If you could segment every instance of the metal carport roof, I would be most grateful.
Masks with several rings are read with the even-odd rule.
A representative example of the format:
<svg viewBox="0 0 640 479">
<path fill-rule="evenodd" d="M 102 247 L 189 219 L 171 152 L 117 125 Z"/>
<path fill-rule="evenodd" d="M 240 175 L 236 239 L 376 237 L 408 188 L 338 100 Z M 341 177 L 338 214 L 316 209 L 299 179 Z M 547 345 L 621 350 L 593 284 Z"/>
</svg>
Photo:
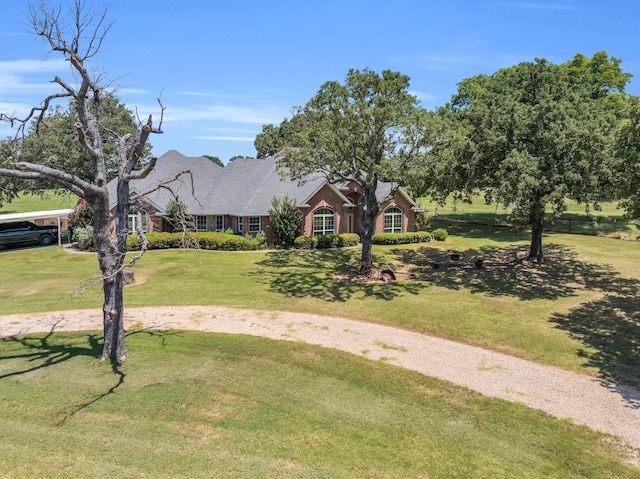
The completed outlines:
<svg viewBox="0 0 640 479">
<path fill-rule="evenodd" d="M 33 220 L 37 219 L 56 218 L 59 233 L 58 236 L 58 244 L 61 245 L 61 220 L 68 217 L 68 216 L 74 209 L 61 209 L 59 210 L 53 210 L 29 212 L 5 214 L 0 214 L 0 223 L 14 222 L 19 221 Z"/>
</svg>

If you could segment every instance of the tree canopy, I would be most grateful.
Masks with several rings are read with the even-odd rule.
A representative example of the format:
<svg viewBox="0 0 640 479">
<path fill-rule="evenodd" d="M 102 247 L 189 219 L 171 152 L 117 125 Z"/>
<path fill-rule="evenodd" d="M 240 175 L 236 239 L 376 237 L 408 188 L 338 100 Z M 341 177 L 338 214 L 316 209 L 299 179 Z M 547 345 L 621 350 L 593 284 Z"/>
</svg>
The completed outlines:
<svg viewBox="0 0 640 479">
<path fill-rule="evenodd" d="M 285 118 L 278 127 L 271 124 L 263 125 L 262 130 L 256 137 L 254 144 L 257 154 L 257 158 L 264 158 L 275 155 L 281 151 L 286 147 L 295 147 L 294 141 L 295 135 L 301 131 L 305 120 L 303 114 L 299 113 L 293 116 L 291 120 Z"/>
<path fill-rule="evenodd" d="M 570 62 L 558 66 L 541 58 L 500 70 L 492 75 L 479 75 L 462 81 L 450 104 L 439 110 L 439 135 L 432 152 L 437 160 L 427 171 L 430 176 L 422 186 L 441 200 L 453 192 L 460 199 L 468 199 L 477 192 L 483 192 L 488 203 L 494 201 L 513 208 L 512 216 L 531 225 L 532 233 L 529 260 L 543 261 L 542 237 L 545 215 L 549 208 L 555 216 L 564 212 L 567 197 L 583 203 L 588 210 L 612 194 L 613 172 L 609 154 L 614 132 L 624 114 L 626 99 L 624 87 L 631 76 L 620 69 L 620 61 L 598 52 L 591 60 L 579 54 Z"/>
<path fill-rule="evenodd" d="M 620 206 L 625 209 L 626 216 L 636 220 L 640 220 L 640 101 L 634 97 L 629 103 L 629 116 L 619 130 L 614 148 L 617 177 L 616 186 L 618 195 L 621 199 Z"/>
<path fill-rule="evenodd" d="M 42 116 L 30 122 L 25 136 L 17 138 L 4 146 L 9 154 L 0 155 L 0 165 L 6 166 L 17 161 L 23 161 L 35 164 L 45 164 L 50 167 L 63 170 L 89 182 L 94 173 L 90 155 L 77 139 L 76 125 L 80 122 L 76 109 L 75 101 L 71 101 L 65 110 L 60 104 L 53 105 Z M 135 134 L 139 127 L 132 112 L 112 94 L 104 94 L 99 103 L 99 120 L 98 127 L 103 145 L 106 175 L 107 181 L 113 179 L 117 173 L 119 135 Z M 60 188 L 55 182 L 37 182 L 39 183 L 23 184 L 13 190 L 40 191 L 44 189 Z M 144 152 L 135 168 L 140 169 L 149 162 L 151 145 L 147 143 L 144 148 Z M 93 108 L 93 100 L 88 99 L 88 108 Z"/>
<path fill-rule="evenodd" d="M 366 266 L 372 264 L 371 243 L 375 225 L 375 219 L 379 212 L 379 199 L 375 196 L 378 185 L 382 180 L 399 182 L 405 171 L 423 158 L 427 144 L 426 111 L 421 108 L 416 97 L 408 93 L 409 77 L 397 72 L 386 70 L 379 74 L 369 70 L 350 70 L 344 83 L 333 81 L 326 82 L 317 93 L 296 115 L 305 119 L 300 124 L 300 130 L 293 135 L 290 144 L 278 162 L 281 171 L 296 180 L 303 181 L 311 175 L 322 175 L 331 183 L 353 181 L 360 187 L 362 193 L 358 200 L 358 220 L 363 247 L 361 261 Z"/>
<path fill-rule="evenodd" d="M 213 162 L 221 167 L 224 167 L 224 163 L 221 161 L 219 157 L 210 155 L 201 155 L 206 158 L 207 158 Z"/>
</svg>

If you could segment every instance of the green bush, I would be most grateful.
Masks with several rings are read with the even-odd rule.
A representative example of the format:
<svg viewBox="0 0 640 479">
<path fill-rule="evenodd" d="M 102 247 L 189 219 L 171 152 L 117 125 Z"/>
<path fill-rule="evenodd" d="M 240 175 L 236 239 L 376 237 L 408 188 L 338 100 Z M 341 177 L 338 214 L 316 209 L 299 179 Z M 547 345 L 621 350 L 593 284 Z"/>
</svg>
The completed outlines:
<svg viewBox="0 0 640 479">
<path fill-rule="evenodd" d="M 445 229 L 441 228 L 437 228 L 439 229 L 435 229 L 432 233 L 433 239 L 437 241 L 444 241 L 448 237 L 448 233 Z"/>
<path fill-rule="evenodd" d="M 336 234 L 312 236 L 302 236 L 295 239 L 294 246 L 297 249 L 323 249 L 345 247 L 356 246 L 360 240 L 359 235 L 352 233 L 346 234 Z"/>
<path fill-rule="evenodd" d="M 430 224 L 430 219 L 426 211 L 420 211 L 416 213 L 415 222 L 416 229 L 419 231 L 428 231 Z"/>
<path fill-rule="evenodd" d="M 372 238 L 373 244 L 384 245 L 404 244 L 426 242 L 431 241 L 431 234 L 425 231 L 417 231 L 419 232 L 397 233 L 378 233 Z"/>
<path fill-rule="evenodd" d="M 340 246 L 343 247 L 353 247 L 358 245 L 360 241 L 360 237 L 358 234 L 354 233 L 345 233 L 347 234 L 343 234 L 339 235 L 341 239 L 342 243 Z"/>
<path fill-rule="evenodd" d="M 73 240 L 77 242 L 77 246 L 82 250 L 89 251 L 97 251 L 95 240 L 93 234 L 93 226 L 86 226 L 75 229 L 73 233 Z"/>
<path fill-rule="evenodd" d="M 266 238 L 264 233 L 249 238 L 233 234 L 217 232 L 198 232 L 189 234 L 189 239 L 194 240 L 201 249 L 210 250 L 218 250 L 231 251 L 261 249 L 266 245 Z M 183 247 L 184 241 L 183 233 L 152 232 L 146 235 L 149 242 L 148 249 L 162 249 L 179 248 Z M 131 251 L 140 250 L 142 242 L 140 238 L 136 235 L 130 235 L 127 239 L 127 250 Z"/>
<path fill-rule="evenodd" d="M 195 236 L 198 240 L 202 249 L 211 249 L 227 251 L 238 251 L 243 249 L 243 245 L 245 241 L 244 237 L 234 234 L 214 232 L 210 232 L 206 233 L 196 233 Z M 203 246 L 202 240 L 204 235 L 206 235 L 210 238 L 215 239 L 217 246 L 214 248 Z"/>
<path fill-rule="evenodd" d="M 285 195 L 282 199 L 274 197 L 271 202 L 272 208 L 269 212 L 269 226 L 278 239 L 276 243 L 283 248 L 290 249 L 294 244 L 295 238 L 299 236 L 302 230 L 303 214 L 301 210 L 297 208 L 295 200 Z"/>
<path fill-rule="evenodd" d="M 317 240 L 318 236 L 298 236 L 294 241 L 294 248 L 299 249 L 316 249 L 318 242 Z"/>
<path fill-rule="evenodd" d="M 142 239 L 136 234 L 132 234 L 127 236 L 126 243 L 126 247 L 127 251 L 138 251 L 141 249 L 142 243 Z"/>
<path fill-rule="evenodd" d="M 258 250 L 265 249 L 267 244 L 266 235 L 262 230 L 255 235 L 247 234 L 243 237 L 243 241 L 241 247 L 242 250 Z"/>
<path fill-rule="evenodd" d="M 183 242 L 182 239 L 182 233 L 154 232 L 146 234 L 147 240 L 149 241 L 148 248 L 149 250 L 156 249 L 161 249 L 180 248 Z"/>
</svg>

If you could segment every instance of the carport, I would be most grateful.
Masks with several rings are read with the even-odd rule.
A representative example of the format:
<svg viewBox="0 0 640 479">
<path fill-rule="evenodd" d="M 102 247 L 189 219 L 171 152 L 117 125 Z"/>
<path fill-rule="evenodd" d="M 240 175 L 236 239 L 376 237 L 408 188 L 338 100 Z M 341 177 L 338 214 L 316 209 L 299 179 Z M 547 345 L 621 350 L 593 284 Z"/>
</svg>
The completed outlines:
<svg viewBox="0 0 640 479">
<path fill-rule="evenodd" d="M 30 212 L 6 214 L 0 214 L 0 223 L 35 220 L 42 219 L 55 219 L 58 227 L 58 245 L 62 245 L 62 227 L 61 229 L 62 220 L 68 218 L 68 216 L 74 209 L 62 209 L 58 210 L 53 210 Z"/>
</svg>

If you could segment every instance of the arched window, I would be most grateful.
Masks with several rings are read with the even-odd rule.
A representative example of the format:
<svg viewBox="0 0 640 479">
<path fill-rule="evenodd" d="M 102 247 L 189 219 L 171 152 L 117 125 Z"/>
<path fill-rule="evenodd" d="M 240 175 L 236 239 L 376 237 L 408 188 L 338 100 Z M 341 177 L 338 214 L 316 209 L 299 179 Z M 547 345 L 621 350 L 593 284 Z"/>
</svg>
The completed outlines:
<svg viewBox="0 0 640 479">
<path fill-rule="evenodd" d="M 402 233 L 402 212 L 399 208 L 395 207 L 391 207 L 386 210 L 384 216 L 384 232 L 393 233 Z"/>
<path fill-rule="evenodd" d="M 327 208 L 320 208 L 314 212 L 313 227 L 313 235 L 319 235 L 334 234 L 335 229 L 334 228 L 334 213 L 331 209 Z"/>
</svg>

